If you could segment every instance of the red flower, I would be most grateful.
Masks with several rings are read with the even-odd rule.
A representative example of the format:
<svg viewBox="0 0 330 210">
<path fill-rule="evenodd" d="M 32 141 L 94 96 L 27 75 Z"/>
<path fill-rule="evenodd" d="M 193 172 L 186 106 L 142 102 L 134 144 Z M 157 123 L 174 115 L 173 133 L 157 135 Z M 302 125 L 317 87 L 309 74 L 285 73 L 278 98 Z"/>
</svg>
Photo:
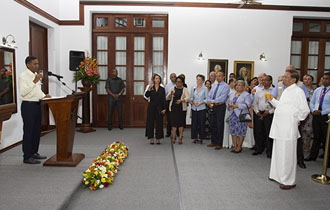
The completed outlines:
<svg viewBox="0 0 330 210">
<path fill-rule="evenodd" d="M 105 187 L 108 187 L 109 185 L 108 181 L 107 183 L 106 181 L 104 184 Z"/>
</svg>

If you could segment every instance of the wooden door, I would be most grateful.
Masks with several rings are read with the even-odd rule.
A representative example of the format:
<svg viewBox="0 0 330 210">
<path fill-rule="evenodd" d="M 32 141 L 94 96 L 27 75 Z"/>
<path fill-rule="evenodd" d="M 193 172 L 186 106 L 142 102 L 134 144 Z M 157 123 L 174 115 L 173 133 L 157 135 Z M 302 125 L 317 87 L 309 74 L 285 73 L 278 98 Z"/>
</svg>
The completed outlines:
<svg viewBox="0 0 330 210">
<path fill-rule="evenodd" d="M 49 94 L 48 85 L 48 46 L 47 29 L 43 27 L 32 22 L 31 21 L 29 25 L 30 31 L 30 35 L 29 52 L 31 56 L 33 56 L 38 57 L 40 70 L 43 70 L 44 77 L 42 81 L 42 90 L 45 94 Z M 44 132 L 44 130 L 48 130 L 49 124 L 49 112 L 48 105 L 44 104 L 42 104 L 42 124 L 41 128 Z"/>
</svg>

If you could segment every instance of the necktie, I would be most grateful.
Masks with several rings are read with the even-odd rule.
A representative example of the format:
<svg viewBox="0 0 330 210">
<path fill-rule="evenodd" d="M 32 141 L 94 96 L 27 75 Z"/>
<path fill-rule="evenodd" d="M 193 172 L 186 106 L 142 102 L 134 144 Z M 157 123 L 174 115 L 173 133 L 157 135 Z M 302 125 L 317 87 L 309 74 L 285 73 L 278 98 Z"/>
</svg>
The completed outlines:
<svg viewBox="0 0 330 210">
<path fill-rule="evenodd" d="M 220 84 L 221 83 L 218 83 L 212 98 L 214 100 L 216 97 L 216 95 L 218 91 Z"/>
<path fill-rule="evenodd" d="M 319 110 L 322 110 L 322 106 L 324 98 L 326 91 L 327 88 L 325 88 L 327 87 L 323 88 L 322 93 L 320 100 L 319 106 Z"/>
</svg>

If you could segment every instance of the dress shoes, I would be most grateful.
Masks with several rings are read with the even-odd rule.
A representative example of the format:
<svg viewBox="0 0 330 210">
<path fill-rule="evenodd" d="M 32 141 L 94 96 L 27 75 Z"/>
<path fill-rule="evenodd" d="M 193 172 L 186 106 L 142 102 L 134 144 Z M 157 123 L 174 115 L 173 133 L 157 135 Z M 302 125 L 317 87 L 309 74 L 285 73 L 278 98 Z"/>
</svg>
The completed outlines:
<svg viewBox="0 0 330 210">
<path fill-rule="evenodd" d="M 34 159 L 46 159 L 47 157 L 46 156 L 42 156 L 38 153 L 36 153 L 31 157 Z"/>
<path fill-rule="evenodd" d="M 112 127 L 109 127 L 108 129 L 109 131 L 112 130 Z"/>
<path fill-rule="evenodd" d="M 222 146 L 217 146 L 216 145 L 215 150 L 221 150 L 222 148 Z"/>
<path fill-rule="evenodd" d="M 296 184 L 292 185 L 286 185 L 280 184 L 280 188 L 283 190 L 288 190 L 293 188 L 296 187 Z"/>
<path fill-rule="evenodd" d="M 253 152 L 253 153 L 251 154 L 255 156 L 263 153 L 260 152 Z"/>
<path fill-rule="evenodd" d="M 218 145 L 211 143 L 206 146 L 208 147 L 214 147 Z"/>
<path fill-rule="evenodd" d="M 324 153 L 318 156 L 320 157 L 317 158 L 323 159 L 324 157 Z"/>
<path fill-rule="evenodd" d="M 172 135 L 170 134 L 166 134 L 166 137 L 170 137 Z"/>
<path fill-rule="evenodd" d="M 119 127 L 121 131 L 122 130 L 125 129 L 123 127 Z"/>
<path fill-rule="evenodd" d="M 316 161 L 316 158 L 313 158 L 309 156 L 303 160 L 308 161 Z"/>
<path fill-rule="evenodd" d="M 306 167 L 307 166 L 303 163 L 305 162 L 298 162 L 298 166 L 301 168 L 305 169 Z"/>
<path fill-rule="evenodd" d="M 29 159 L 23 160 L 24 163 L 29 164 L 39 164 L 42 162 L 40 161 L 39 161 L 31 157 Z"/>
</svg>

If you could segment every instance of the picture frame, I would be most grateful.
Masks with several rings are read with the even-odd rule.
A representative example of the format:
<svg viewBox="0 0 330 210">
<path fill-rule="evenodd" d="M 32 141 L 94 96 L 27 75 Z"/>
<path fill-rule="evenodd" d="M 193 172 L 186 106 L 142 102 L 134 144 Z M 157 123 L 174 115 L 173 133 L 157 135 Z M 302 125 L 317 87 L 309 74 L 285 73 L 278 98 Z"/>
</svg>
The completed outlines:
<svg viewBox="0 0 330 210">
<path fill-rule="evenodd" d="M 225 73 L 225 81 L 227 80 L 228 74 L 228 59 L 208 59 L 208 69 L 207 73 L 208 73 L 207 77 L 209 80 L 209 76 L 210 72 L 215 71 L 215 68 L 218 64 L 221 67 L 221 71 Z"/>
<path fill-rule="evenodd" d="M 245 81 L 246 82 L 250 81 L 254 76 L 254 61 L 234 61 L 234 72 L 236 76 L 236 79 Z M 244 73 L 244 69 L 246 69 L 246 73 Z"/>
</svg>

